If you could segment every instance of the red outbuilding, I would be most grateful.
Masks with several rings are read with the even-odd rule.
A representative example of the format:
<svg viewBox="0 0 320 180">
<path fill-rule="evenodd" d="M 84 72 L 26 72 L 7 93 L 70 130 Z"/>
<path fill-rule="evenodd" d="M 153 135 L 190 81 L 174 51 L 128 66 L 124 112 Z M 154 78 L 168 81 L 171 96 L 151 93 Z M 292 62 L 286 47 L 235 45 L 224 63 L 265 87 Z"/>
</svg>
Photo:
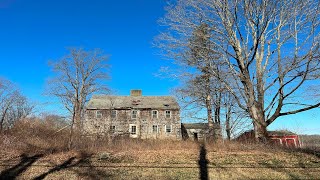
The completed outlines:
<svg viewBox="0 0 320 180">
<path fill-rule="evenodd" d="M 298 135 L 292 132 L 288 131 L 268 131 L 269 138 L 273 144 L 278 145 L 279 145 L 291 148 L 296 148 L 301 147 L 301 143 Z M 239 136 L 236 140 L 244 142 L 250 142 L 254 141 L 254 133 L 252 130 L 250 131 L 245 132 Z"/>
</svg>

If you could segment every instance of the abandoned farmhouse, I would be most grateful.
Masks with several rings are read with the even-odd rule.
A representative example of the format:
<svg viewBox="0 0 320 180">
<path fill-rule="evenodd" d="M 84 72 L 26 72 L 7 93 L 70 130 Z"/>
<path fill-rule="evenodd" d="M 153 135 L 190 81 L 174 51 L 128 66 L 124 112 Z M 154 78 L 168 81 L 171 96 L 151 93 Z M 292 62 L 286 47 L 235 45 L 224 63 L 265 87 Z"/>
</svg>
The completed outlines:
<svg viewBox="0 0 320 180">
<path fill-rule="evenodd" d="M 98 95 L 92 97 L 86 108 L 85 119 L 83 123 L 83 129 L 87 134 L 104 135 L 108 134 L 115 135 L 128 135 L 133 138 L 152 139 L 181 139 L 180 107 L 174 97 L 168 96 L 142 96 L 142 90 L 131 90 L 130 96 L 120 96 Z"/>
</svg>

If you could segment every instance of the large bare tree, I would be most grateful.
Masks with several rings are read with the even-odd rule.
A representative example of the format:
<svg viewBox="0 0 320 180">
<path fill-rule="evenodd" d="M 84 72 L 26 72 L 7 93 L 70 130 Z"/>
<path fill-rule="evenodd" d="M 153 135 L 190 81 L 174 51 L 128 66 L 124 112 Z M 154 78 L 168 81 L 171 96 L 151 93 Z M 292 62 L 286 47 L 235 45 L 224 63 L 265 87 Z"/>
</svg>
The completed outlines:
<svg viewBox="0 0 320 180">
<path fill-rule="evenodd" d="M 58 98 L 71 115 L 71 131 L 70 142 L 69 146 L 71 147 L 72 139 L 73 128 L 75 128 L 79 131 L 81 130 L 82 122 L 83 115 L 85 106 L 90 97 L 94 93 L 108 93 L 109 89 L 107 87 L 104 83 L 109 77 L 107 72 L 109 67 L 107 63 L 108 57 L 103 54 L 101 50 L 97 49 L 90 51 L 86 51 L 82 49 L 70 49 L 70 54 L 63 57 L 59 61 L 49 62 L 52 68 L 56 75 L 53 79 L 49 81 L 49 94 L 53 96 Z"/>
<path fill-rule="evenodd" d="M 184 58 L 183 54 L 188 50 L 188 44 L 193 31 L 203 23 L 207 24 L 210 29 L 210 40 L 216 50 L 220 52 L 221 58 L 227 65 L 223 72 L 229 74 L 223 78 L 218 78 L 223 85 L 234 97 L 239 107 L 248 112 L 254 127 L 256 139 L 264 141 L 267 137 L 267 126 L 274 122 L 279 117 L 306 111 L 320 106 L 319 102 L 306 99 L 311 86 L 319 83 L 319 48 L 320 32 L 319 28 L 320 16 L 320 0 L 285 0 L 281 1 L 265 0 L 254 1 L 246 0 L 221 0 L 217 1 L 207 0 L 180 0 L 167 8 L 167 14 L 160 21 L 162 25 L 166 26 L 166 30 L 158 36 L 159 47 L 170 57 L 180 62 Z M 217 77 L 220 73 L 213 69 L 212 73 Z"/>
</svg>

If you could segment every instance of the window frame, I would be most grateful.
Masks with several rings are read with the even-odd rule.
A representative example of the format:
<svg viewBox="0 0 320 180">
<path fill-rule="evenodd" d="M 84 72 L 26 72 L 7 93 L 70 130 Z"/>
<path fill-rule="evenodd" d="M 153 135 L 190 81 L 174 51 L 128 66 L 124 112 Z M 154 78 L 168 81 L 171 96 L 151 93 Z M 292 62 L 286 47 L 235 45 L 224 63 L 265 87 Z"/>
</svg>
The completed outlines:
<svg viewBox="0 0 320 180">
<path fill-rule="evenodd" d="M 117 110 L 111 110 L 111 116 L 110 114 L 111 118 L 117 118 Z M 115 112 L 115 114 L 112 113 Z M 113 116 L 114 115 L 116 116 Z"/>
<path fill-rule="evenodd" d="M 138 110 L 132 110 L 131 113 L 131 119 L 137 119 L 138 115 Z M 133 112 L 136 112 L 136 114 L 133 114 Z M 135 115 L 135 117 L 132 116 Z"/>
<path fill-rule="evenodd" d="M 133 135 L 137 135 L 137 125 L 131 125 L 130 128 L 130 134 Z M 133 131 L 134 128 L 134 133 Z"/>
<path fill-rule="evenodd" d="M 165 132 L 168 134 L 172 133 L 172 125 L 165 125 Z M 170 127 L 170 132 L 168 132 L 168 127 Z"/>
<path fill-rule="evenodd" d="M 159 133 L 159 125 L 152 125 L 152 133 L 155 134 Z M 154 131 L 155 129 L 154 128 L 156 127 L 156 131 Z"/>
<path fill-rule="evenodd" d="M 111 133 L 115 133 L 116 129 L 116 126 L 115 125 L 111 125 L 110 127 L 110 131 Z"/>
<path fill-rule="evenodd" d="M 165 110 L 165 117 L 167 118 L 171 118 L 172 116 L 172 112 L 169 110 Z M 169 117 L 167 117 L 167 112 L 169 112 Z"/>
<path fill-rule="evenodd" d="M 102 112 L 102 110 L 96 110 L 95 116 L 97 119 L 101 119 L 103 117 Z M 99 114 L 99 118 L 98 116 Z"/>
<path fill-rule="evenodd" d="M 155 119 L 157 119 L 159 115 L 159 114 L 158 110 L 152 110 L 151 113 L 151 117 Z M 156 112 L 156 114 L 153 114 L 153 112 Z M 156 117 L 153 116 L 156 115 Z"/>
</svg>

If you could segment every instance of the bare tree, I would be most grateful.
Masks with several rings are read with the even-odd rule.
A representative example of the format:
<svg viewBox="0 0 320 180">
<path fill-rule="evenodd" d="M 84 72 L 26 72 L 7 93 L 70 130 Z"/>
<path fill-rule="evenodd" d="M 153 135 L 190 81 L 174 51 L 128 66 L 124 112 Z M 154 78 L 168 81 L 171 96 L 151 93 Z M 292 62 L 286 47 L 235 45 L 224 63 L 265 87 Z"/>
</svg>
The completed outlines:
<svg viewBox="0 0 320 180">
<path fill-rule="evenodd" d="M 27 98 L 20 93 L 19 89 L 15 87 L 13 83 L 9 81 L 4 79 L 0 79 L 0 132 L 2 132 L 5 128 L 7 129 L 13 126 L 15 122 L 26 117 L 32 113 L 35 107 L 35 104 L 30 102 Z"/>
<path fill-rule="evenodd" d="M 76 128 L 79 132 L 81 129 L 82 120 L 84 113 L 84 109 L 87 102 L 92 94 L 97 92 L 102 93 L 106 93 L 110 90 L 102 83 L 109 78 L 107 72 L 109 65 L 105 62 L 107 62 L 107 56 L 103 54 L 101 50 L 97 49 L 90 51 L 86 51 L 82 49 L 71 49 L 69 55 L 65 56 L 58 61 L 52 62 L 50 64 L 53 70 L 56 74 L 55 78 L 49 81 L 49 94 L 53 96 L 58 98 L 71 115 L 71 132 L 69 144 L 70 149 L 72 145 L 73 128 Z"/>
<path fill-rule="evenodd" d="M 188 43 L 193 31 L 203 23 L 207 24 L 210 28 L 210 41 L 221 54 L 221 58 L 228 66 L 223 71 L 229 74 L 223 78 L 218 78 L 223 85 L 234 97 L 239 107 L 248 112 L 254 127 L 256 140 L 267 140 L 267 127 L 279 117 L 306 111 L 320 106 L 320 102 L 304 101 L 304 97 L 309 96 L 309 86 L 319 81 L 319 42 L 320 0 L 285 0 L 281 1 L 265 0 L 258 1 L 238 0 L 223 0 L 219 1 L 205 0 L 181 0 L 169 7 L 166 16 L 161 20 L 161 24 L 166 26 L 167 30 L 159 35 L 159 46 L 169 57 L 179 61 L 184 58 L 183 54 L 188 50 Z M 212 71 L 217 77 L 220 72 Z"/>
<path fill-rule="evenodd" d="M 237 106 L 235 98 L 228 92 L 224 92 L 223 95 L 222 102 L 224 110 L 225 119 L 224 124 L 227 139 L 230 140 L 232 139 L 230 138 L 234 138 L 251 128 L 252 128 L 252 126 L 248 120 L 249 116 L 247 112 Z"/>
</svg>

